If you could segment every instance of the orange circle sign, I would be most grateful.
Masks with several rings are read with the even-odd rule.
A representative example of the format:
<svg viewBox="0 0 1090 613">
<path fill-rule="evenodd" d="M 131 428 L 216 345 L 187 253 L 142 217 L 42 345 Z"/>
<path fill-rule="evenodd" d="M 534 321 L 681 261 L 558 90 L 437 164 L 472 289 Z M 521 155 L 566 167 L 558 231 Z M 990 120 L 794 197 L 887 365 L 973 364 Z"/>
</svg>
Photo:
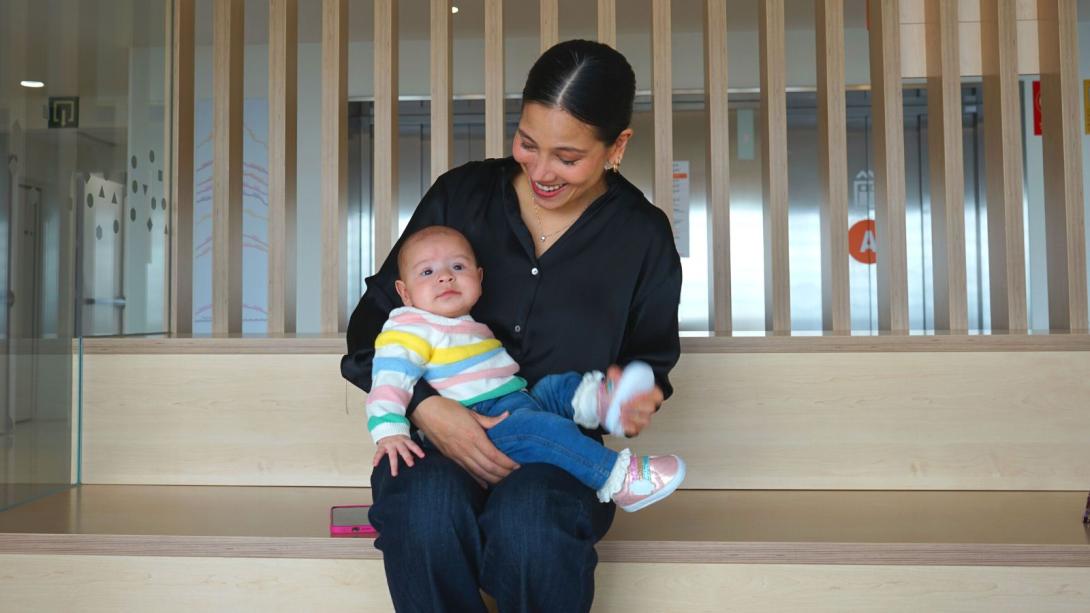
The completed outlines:
<svg viewBox="0 0 1090 613">
<path fill-rule="evenodd" d="M 864 219 L 852 225 L 849 231 L 849 253 L 856 260 L 865 264 L 875 264 L 877 259 L 877 248 L 876 227 L 873 219 Z"/>
</svg>

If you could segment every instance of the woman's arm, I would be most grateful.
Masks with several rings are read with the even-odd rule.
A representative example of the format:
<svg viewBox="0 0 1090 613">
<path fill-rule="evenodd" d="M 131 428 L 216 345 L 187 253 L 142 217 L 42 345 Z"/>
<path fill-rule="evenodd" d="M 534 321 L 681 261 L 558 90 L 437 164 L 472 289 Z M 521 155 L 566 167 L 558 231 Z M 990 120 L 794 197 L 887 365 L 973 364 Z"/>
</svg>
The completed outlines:
<svg viewBox="0 0 1090 613">
<path fill-rule="evenodd" d="M 668 223 L 663 215 L 658 232 L 659 238 L 650 242 L 659 249 L 650 249 L 641 265 L 641 277 L 630 309 L 625 335 L 618 360 L 622 365 L 637 360 L 648 363 L 654 371 L 657 385 L 651 392 L 634 398 L 622 408 L 622 422 L 626 435 L 635 436 L 650 423 L 651 418 L 665 399 L 673 393 L 668 375 L 680 357 L 678 312 L 682 280 L 681 264 Z"/>
</svg>

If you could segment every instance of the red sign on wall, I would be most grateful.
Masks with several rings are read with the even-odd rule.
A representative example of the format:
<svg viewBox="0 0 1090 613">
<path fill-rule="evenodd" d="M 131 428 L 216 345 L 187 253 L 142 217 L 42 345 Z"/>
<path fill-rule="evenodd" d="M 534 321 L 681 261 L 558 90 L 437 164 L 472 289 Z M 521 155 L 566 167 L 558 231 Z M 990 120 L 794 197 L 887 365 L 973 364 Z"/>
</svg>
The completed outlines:
<svg viewBox="0 0 1090 613">
<path fill-rule="evenodd" d="M 853 224 L 849 230 L 849 252 L 852 258 L 864 264 L 875 264 L 877 259 L 877 245 L 875 221 L 871 219 L 866 219 Z"/>
<path fill-rule="evenodd" d="M 1035 80 L 1032 85 L 1033 101 L 1034 135 L 1042 135 L 1042 120 L 1041 97 L 1041 84 L 1040 80 Z"/>
</svg>

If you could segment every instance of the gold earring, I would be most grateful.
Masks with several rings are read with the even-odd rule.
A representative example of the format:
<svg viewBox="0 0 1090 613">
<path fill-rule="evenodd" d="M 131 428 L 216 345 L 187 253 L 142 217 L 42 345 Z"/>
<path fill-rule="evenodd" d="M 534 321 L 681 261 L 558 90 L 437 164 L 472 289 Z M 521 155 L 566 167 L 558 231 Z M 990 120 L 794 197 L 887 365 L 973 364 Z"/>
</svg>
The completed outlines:
<svg viewBox="0 0 1090 613">
<path fill-rule="evenodd" d="M 620 164 L 620 160 L 613 160 L 611 170 L 615 173 L 619 173 Z"/>
</svg>

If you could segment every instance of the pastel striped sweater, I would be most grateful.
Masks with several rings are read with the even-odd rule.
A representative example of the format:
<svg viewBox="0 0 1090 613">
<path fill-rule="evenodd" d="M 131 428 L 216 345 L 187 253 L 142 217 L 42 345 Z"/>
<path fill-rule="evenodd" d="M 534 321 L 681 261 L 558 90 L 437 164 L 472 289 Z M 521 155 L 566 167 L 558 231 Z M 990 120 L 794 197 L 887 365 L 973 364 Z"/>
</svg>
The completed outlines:
<svg viewBox="0 0 1090 613">
<path fill-rule="evenodd" d="M 527 382 L 516 375 L 520 368 L 485 324 L 474 321 L 469 315 L 454 319 L 440 316 L 412 307 L 401 307 L 392 311 L 376 340 L 372 372 L 372 388 L 365 401 L 369 430 L 374 441 L 392 435 L 409 434 L 409 422 L 405 415 L 415 384 L 422 377 L 443 396 L 468 406 L 524 389 Z"/>
</svg>

